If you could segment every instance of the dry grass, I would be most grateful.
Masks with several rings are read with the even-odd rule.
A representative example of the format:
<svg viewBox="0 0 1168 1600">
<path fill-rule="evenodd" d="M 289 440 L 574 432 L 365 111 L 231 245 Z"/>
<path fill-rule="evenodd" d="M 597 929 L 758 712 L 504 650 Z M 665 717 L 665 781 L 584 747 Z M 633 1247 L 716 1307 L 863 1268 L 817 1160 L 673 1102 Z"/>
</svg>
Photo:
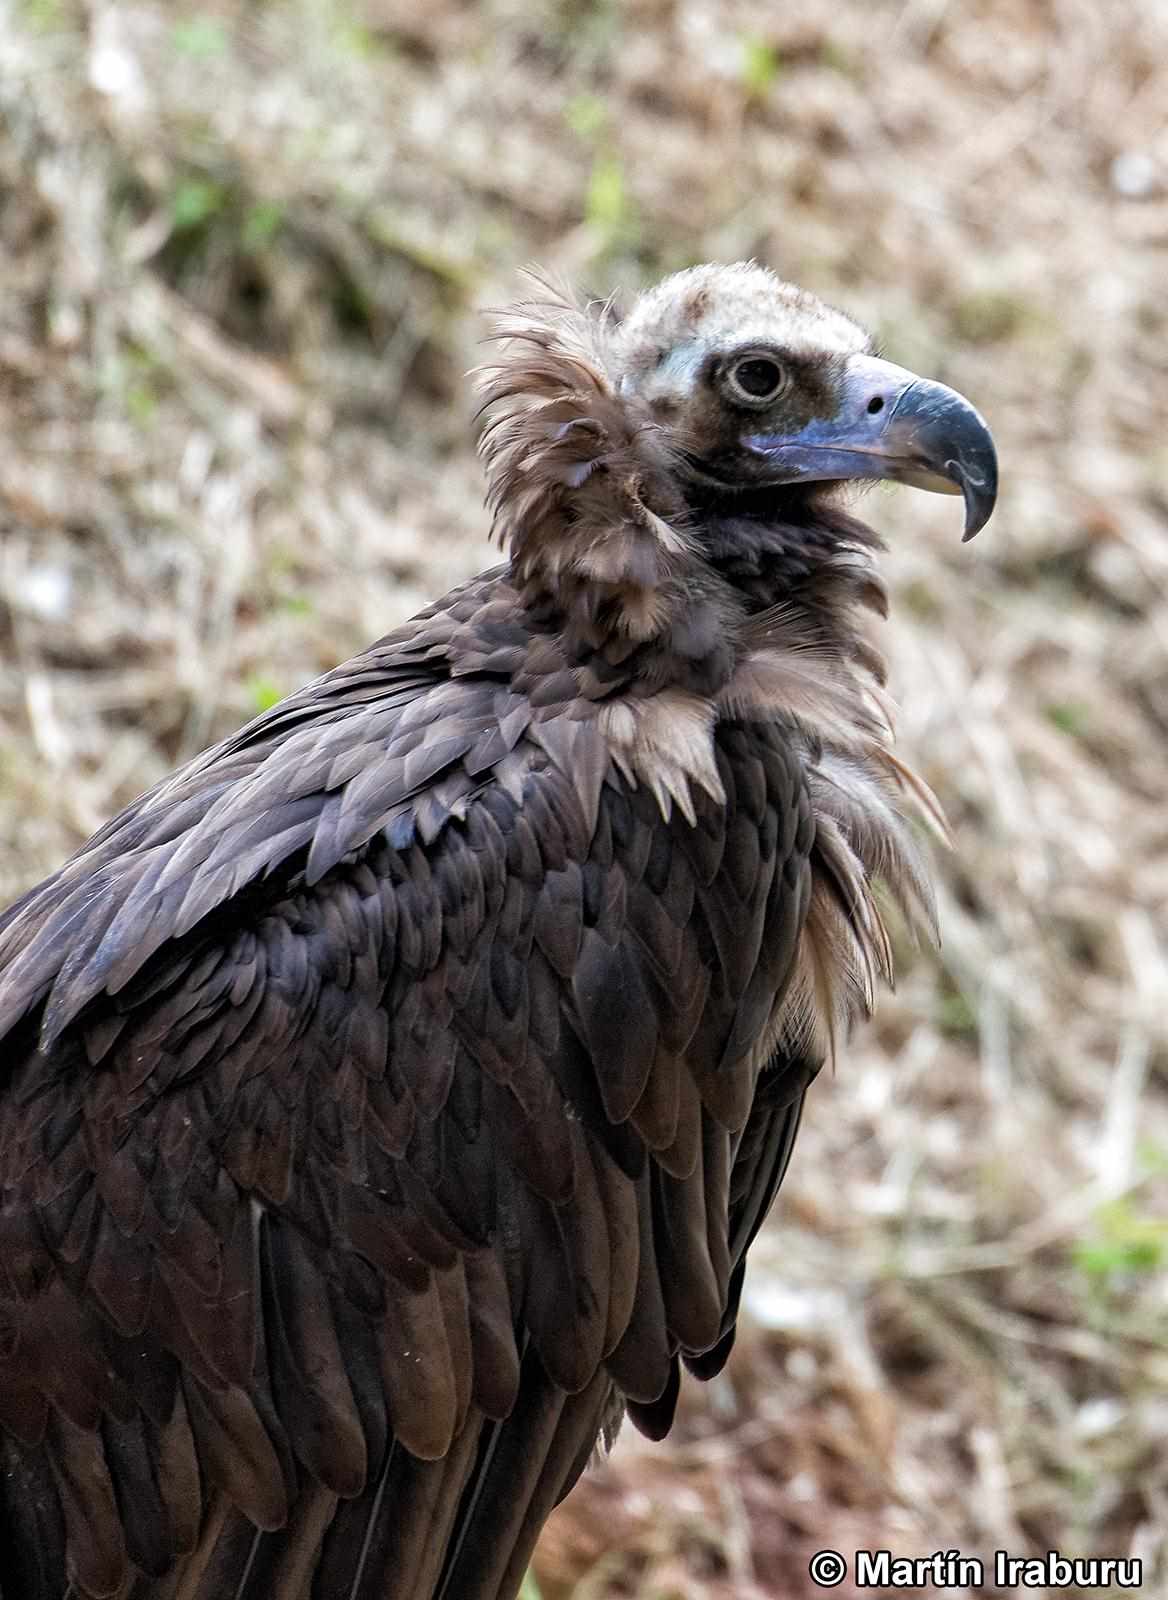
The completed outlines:
<svg viewBox="0 0 1168 1600">
<path fill-rule="evenodd" d="M 956 383 L 988 412 L 1001 445 L 1004 488 L 997 519 L 973 548 L 960 548 L 953 506 L 900 490 L 869 502 L 889 538 L 903 745 L 946 801 L 960 845 L 941 865 L 944 957 L 907 954 L 904 983 L 831 1081 L 819 1084 L 777 1220 L 756 1251 L 743 1345 L 724 1380 L 686 1398 L 683 1427 L 667 1448 L 626 1438 L 551 1523 L 535 1571 L 544 1598 L 808 1595 L 807 1554 L 820 1546 L 1141 1555 L 1149 1596 L 1168 1584 L 1168 1024 L 1166 750 L 1168 731 L 1168 293 L 1168 15 L 1137 0 L 820 0 L 782 9 L 739 0 L 489 0 L 277 0 L 261 5 L 0 0 L 0 894 L 12 896 L 173 763 L 376 635 L 488 558 L 461 370 L 474 360 L 475 306 L 507 294 L 513 266 L 531 257 L 606 291 L 700 258 L 756 254 L 869 319 L 896 359 Z"/>
</svg>

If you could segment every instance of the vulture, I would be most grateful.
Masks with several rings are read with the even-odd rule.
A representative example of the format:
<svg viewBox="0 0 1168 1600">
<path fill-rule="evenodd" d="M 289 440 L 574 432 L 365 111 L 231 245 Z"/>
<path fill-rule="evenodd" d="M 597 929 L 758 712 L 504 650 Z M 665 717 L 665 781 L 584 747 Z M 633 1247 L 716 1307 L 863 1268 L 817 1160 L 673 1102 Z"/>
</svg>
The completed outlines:
<svg viewBox="0 0 1168 1600">
<path fill-rule="evenodd" d="M 624 1417 L 653 1439 L 671 1428 L 682 1369 L 709 1380 L 732 1349 L 747 1254 L 785 1174 L 808 1086 L 891 973 L 888 908 L 928 931 L 934 918 L 918 822 L 940 812 L 927 787 L 894 754 L 873 619 L 886 610 L 876 535 L 846 508 L 854 483 L 884 478 L 963 496 L 967 539 L 990 517 L 998 474 L 988 425 L 954 390 L 883 360 L 854 320 L 753 263 L 687 268 L 640 296 L 624 314 L 539 278 L 496 321 L 491 361 L 478 371 L 487 500 L 506 558 L 199 756 L 119 814 L 0 918 L 0 1585 L 4 1600 L 512 1600 L 543 1523 Z"/>
</svg>

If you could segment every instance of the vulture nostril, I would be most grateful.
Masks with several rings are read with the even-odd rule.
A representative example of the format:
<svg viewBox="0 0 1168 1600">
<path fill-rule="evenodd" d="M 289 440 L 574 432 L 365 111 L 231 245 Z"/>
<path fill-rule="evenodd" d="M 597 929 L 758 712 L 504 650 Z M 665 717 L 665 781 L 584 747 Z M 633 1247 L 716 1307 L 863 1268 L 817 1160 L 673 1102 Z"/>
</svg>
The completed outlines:
<svg viewBox="0 0 1168 1600">
<path fill-rule="evenodd" d="M 868 402 L 867 411 L 871 416 L 877 414 L 884 409 L 885 401 L 882 396 L 876 395 Z"/>
</svg>

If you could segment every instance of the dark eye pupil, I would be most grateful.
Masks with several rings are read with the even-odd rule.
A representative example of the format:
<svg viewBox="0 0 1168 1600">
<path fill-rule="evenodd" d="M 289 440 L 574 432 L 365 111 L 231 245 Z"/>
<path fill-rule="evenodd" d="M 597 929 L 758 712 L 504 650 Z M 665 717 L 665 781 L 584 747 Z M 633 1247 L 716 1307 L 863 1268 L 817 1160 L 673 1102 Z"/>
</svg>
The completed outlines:
<svg viewBox="0 0 1168 1600">
<path fill-rule="evenodd" d="M 768 395 L 779 387 L 781 380 L 780 370 L 775 363 L 764 359 L 752 359 L 740 363 L 735 370 L 735 378 L 740 388 L 753 397 L 760 398 Z"/>
</svg>

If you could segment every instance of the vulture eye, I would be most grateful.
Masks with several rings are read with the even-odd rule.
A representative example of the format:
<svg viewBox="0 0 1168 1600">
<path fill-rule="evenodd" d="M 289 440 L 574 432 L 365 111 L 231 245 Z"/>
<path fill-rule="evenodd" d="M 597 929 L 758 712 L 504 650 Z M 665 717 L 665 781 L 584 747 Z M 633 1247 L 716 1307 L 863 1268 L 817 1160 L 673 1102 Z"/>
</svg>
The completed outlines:
<svg viewBox="0 0 1168 1600">
<path fill-rule="evenodd" d="M 727 370 L 727 385 L 732 397 L 739 402 L 753 406 L 770 403 L 777 397 L 786 385 L 787 379 L 784 369 L 769 356 L 753 355 L 740 360 Z"/>
</svg>

